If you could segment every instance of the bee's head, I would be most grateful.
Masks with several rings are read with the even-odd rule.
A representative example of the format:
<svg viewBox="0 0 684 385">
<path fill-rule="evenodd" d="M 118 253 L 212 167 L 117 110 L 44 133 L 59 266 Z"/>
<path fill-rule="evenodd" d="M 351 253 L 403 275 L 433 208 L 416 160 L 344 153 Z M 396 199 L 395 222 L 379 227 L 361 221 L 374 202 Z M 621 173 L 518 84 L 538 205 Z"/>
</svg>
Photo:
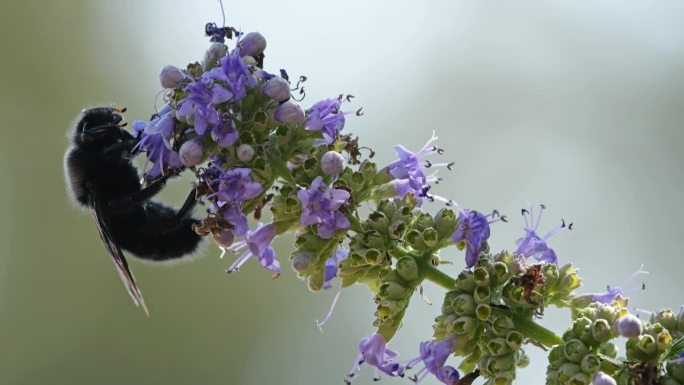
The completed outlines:
<svg viewBox="0 0 684 385">
<path fill-rule="evenodd" d="M 114 143 L 118 141 L 122 138 L 122 129 L 127 123 L 121 123 L 123 119 L 121 113 L 125 112 L 126 108 L 118 109 L 110 107 L 97 107 L 83 110 L 82 115 L 77 124 L 74 134 L 74 142 L 86 146 L 100 146 Z"/>
</svg>

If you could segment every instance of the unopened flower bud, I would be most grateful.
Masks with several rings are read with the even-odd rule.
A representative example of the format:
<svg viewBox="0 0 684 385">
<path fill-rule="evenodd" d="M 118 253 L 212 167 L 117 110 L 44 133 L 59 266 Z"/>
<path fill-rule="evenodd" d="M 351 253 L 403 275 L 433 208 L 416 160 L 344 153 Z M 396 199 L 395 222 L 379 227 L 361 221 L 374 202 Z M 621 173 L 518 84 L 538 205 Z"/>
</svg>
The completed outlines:
<svg viewBox="0 0 684 385">
<path fill-rule="evenodd" d="M 282 102 L 290 98 L 290 83 L 286 80 L 280 77 L 273 77 L 265 83 L 262 88 L 262 92 L 268 97 L 278 102 Z"/>
<path fill-rule="evenodd" d="M 615 358 L 617 357 L 618 349 L 615 345 L 615 344 L 608 342 L 610 343 L 605 343 L 601 345 L 600 350 L 599 352 L 604 355 L 611 358 Z"/>
<path fill-rule="evenodd" d="M 589 351 L 585 344 L 581 341 L 577 339 L 572 339 L 564 344 L 564 353 L 566 358 L 571 362 L 576 363 L 580 363 L 583 357 L 589 353 Z"/>
<path fill-rule="evenodd" d="M 459 295 L 453 300 L 452 305 L 454 312 L 459 315 L 467 315 L 471 316 L 474 315 L 475 309 L 475 303 L 472 295 L 463 293 Z"/>
<path fill-rule="evenodd" d="M 473 332 L 477 329 L 478 322 L 475 318 L 466 316 L 462 316 L 457 318 L 454 324 L 453 328 L 455 333 L 460 334 L 468 334 Z"/>
<path fill-rule="evenodd" d="M 327 175 L 335 176 L 341 174 L 345 167 L 344 164 L 344 160 L 343 156 L 339 153 L 335 151 L 328 151 L 322 156 L 320 165 L 323 172 Z"/>
<path fill-rule="evenodd" d="M 298 124 L 303 122 L 306 117 L 304 109 L 302 108 L 300 104 L 293 100 L 290 99 L 278 105 L 274 111 L 274 119 L 279 122 L 284 123 L 291 123 Z"/>
<path fill-rule="evenodd" d="M 414 258 L 409 256 L 405 256 L 398 260 L 396 266 L 397 273 L 406 281 L 412 281 L 418 278 L 418 267 L 416 262 Z"/>
<path fill-rule="evenodd" d="M 509 346 L 512 350 L 516 350 L 519 349 L 522 344 L 524 340 L 524 338 L 523 334 L 519 332 L 514 330 L 514 331 L 509 332 L 507 336 L 506 337 L 506 341 Z"/>
<path fill-rule="evenodd" d="M 649 355 L 656 352 L 657 345 L 655 339 L 650 335 L 641 335 L 638 340 L 636 347 L 642 352 Z"/>
<path fill-rule="evenodd" d="M 677 330 L 677 319 L 672 310 L 668 308 L 669 309 L 663 309 L 657 312 L 654 317 L 656 322 L 660 323 L 664 327 L 669 330 Z"/>
<path fill-rule="evenodd" d="M 475 313 L 478 319 L 484 321 L 488 320 L 491 315 L 492 311 L 490 306 L 487 304 L 478 304 L 476 308 Z"/>
<path fill-rule="evenodd" d="M 174 88 L 181 84 L 185 77 L 185 75 L 180 69 L 172 65 L 168 65 L 163 67 L 159 75 L 160 82 L 163 88 L 170 89 Z"/>
<path fill-rule="evenodd" d="M 292 255 L 292 265 L 295 271 L 299 272 L 303 272 L 308 269 L 311 265 L 315 257 L 313 253 L 306 251 L 302 251 L 296 252 Z"/>
<path fill-rule="evenodd" d="M 500 356 L 511 351 L 505 339 L 503 338 L 494 338 L 487 344 L 487 348 L 492 356 Z"/>
<path fill-rule="evenodd" d="M 217 63 L 219 59 L 223 58 L 226 54 L 228 49 L 227 45 L 219 42 L 215 42 L 210 45 L 205 54 L 203 62 L 203 66 L 205 70 L 213 67 Z"/>
<path fill-rule="evenodd" d="M 668 331 L 666 330 L 665 330 L 661 332 L 656 336 L 656 344 L 658 349 L 662 351 L 669 349 L 672 343 L 672 337 Z"/>
<path fill-rule="evenodd" d="M 187 167 L 191 167 L 196 165 L 202 162 L 204 157 L 204 142 L 201 138 L 197 137 L 182 144 L 179 151 L 179 154 L 182 164 Z"/>
<path fill-rule="evenodd" d="M 240 56 L 250 56 L 255 57 L 263 53 L 267 45 L 266 40 L 263 35 L 258 32 L 250 32 L 243 36 L 240 40 L 238 46 L 240 49 Z"/>
<path fill-rule="evenodd" d="M 581 371 L 581 367 L 577 364 L 571 363 L 566 363 L 561 365 L 557 372 L 557 378 L 560 383 L 564 383 L 572 378 L 573 376 Z"/>
<path fill-rule="evenodd" d="M 422 233 L 422 239 L 425 244 L 429 247 L 433 247 L 437 244 L 438 240 L 438 234 L 437 232 L 434 228 L 431 227 L 424 229 Z"/>
<path fill-rule="evenodd" d="M 600 369 L 601 362 L 598 356 L 593 354 L 589 354 L 584 356 L 582 360 L 580 365 L 583 371 L 588 374 L 593 374 Z"/>
<path fill-rule="evenodd" d="M 627 314 L 616 321 L 616 328 L 619 335 L 626 338 L 637 337 L 642 333 L 642 324 L 640 320 L 635 316 L 631 314 Z"/>
<path fill-rule="evenodd" d="M 548 360 L 551 367 L 555 368 L 559 368 L 563 364 L 567 362 L 564 353 L 563 345 L 556 345 L 549 351 Z"/>
<path fill-rule="evenodd" d="M 607 374 L 603 372 L 599 371 L 600 372 L 596 372 L 592 378 L 592 385 L 617 385 L 617 383 L 615 379 Z"/>
<path fill-rule="evenodd" d="M 254 148 L 251 146 L 247 144 L 243 144 L 238 147 L 238 148 L 236 152 L 238 159 L 243 162 L 247 162 L 251 161 L 255 153 Z"/>
<path fill-rule="evenodd" d="M 598 319 L 592 323 L 591 328 L 592 337 L 597 341 L 602 343 L 608 341 L 611 337 L 612 332 L 610 324 L 604 319 Z"/>
<path fill-rule="evenodd" d="M 480 267 L 479 267 L 474 270 L 474 278 L 476 285 L 483 287 L 489 286 L 490 281 L 489 277 L 489 273 L 487 269 Z"/>
<path fill-rule="evenodd" d="M 457 281 L 457 286 L 459 290 L 468 292 L 472 292 L 475 288 L 475 282 L 472 273 L 468 271 L 464 271 L 459 274 Z"/>
<path fill-rule="evenodd" d="M 481 304 L 489 304 L 491 299 L 491 291 L 489 287 L 484 287 L 480 286 L 482 287 L 477 287 L 473 295 L 476 303 Z"/>
<path fill-rule="evenodd" d="M 220 247 L 225 249 L 231 246 L 234 240 L 234 234 L 232 230 L 228 229 L 222 229 L 221 231 L 213 234 L 213 239 L 216 244 Z"/>
</svg>

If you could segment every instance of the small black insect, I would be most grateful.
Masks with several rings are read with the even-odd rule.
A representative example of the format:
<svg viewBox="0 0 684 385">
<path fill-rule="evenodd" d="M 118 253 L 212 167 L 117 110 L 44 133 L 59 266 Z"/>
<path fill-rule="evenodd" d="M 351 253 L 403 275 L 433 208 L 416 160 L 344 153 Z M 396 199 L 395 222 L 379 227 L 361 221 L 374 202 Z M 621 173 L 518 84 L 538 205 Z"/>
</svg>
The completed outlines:
<svg viewBox="0 0 684 385">
<path fill-rule="evenodd" d="M 139 140 L 123 128 L 121 113 L 126 110 L 104 107 L 84 110 L 71 136 L 71 145 L 65 155 L 65 174 L 67 187 L 78 204 L 90 210 L 99 232 L 121 279 L 136 305 L 149 314 L 140 291 L 137 286 L 123 254 L 122 249 L 139 258 L 152 261 L 167 261 L 181 258 L 196 250 L 201 238 L 191 227 L 201 222 L 189 216 L 196 204 L 195 189 L 191 191 L 182 207 L 176 211 L 159 203 L 150 201 L 165 185 L 169 175 L 157 179 L 146 185 L 142 185 L 136 167 L 130 162 L 130 152 Z"/>
</svg>

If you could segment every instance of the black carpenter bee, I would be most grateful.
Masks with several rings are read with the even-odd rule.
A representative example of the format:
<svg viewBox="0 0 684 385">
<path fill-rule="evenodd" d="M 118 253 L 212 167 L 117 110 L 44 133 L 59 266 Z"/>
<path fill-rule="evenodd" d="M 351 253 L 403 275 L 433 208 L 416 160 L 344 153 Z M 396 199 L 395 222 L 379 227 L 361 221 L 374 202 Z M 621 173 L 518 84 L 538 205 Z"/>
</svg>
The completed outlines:
<svg viewBox="0 0 684 385">
<path fill-rule="evenodd" d="M 144 260 L 163 261 L 178 259 L 195 251 L 201 238 L 192 228 L 200 222 L 190 215 L 196 203 L 195 188 L 191 191 L 183 206 L 177 211 L 151 200 L 166 184 L 169 174 L 143 185 L 136 168 L 131 162 L 131 151 L 139 140 L 125 129 L 121 114 L 126 110 L 104 107 L 84 110 L 71 137 L 71 145 L 65 155 L 65 175 L 68 188 L 78 204 L 90 210 L 100 235 L 124 284 L 136 305 L 149 314 L 140 291 L 124 257 L 122 249 Z"/>
</svg>

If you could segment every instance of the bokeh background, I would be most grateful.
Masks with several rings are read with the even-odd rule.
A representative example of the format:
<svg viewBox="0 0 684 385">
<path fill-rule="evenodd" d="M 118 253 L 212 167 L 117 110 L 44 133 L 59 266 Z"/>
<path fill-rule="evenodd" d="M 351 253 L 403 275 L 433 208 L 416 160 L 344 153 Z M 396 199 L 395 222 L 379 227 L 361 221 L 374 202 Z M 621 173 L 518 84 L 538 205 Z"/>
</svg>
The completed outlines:
<svg viewBox="0 0 684 385">
<path fill-rule="evenodd" d="M 586 292 L 603 290 L 606 284 L 619 284 L 643 263 L 652 274 L 646 278 L 646 291 L 634 293 L 633 304 L 646 310 L 682 304 L 683 173 L 684 65 L 684 4 L 680 1 L 395 1 L 225 1 L 228 23 L 246 31 L 257 30 L 267 36 L 266 68 L 308 75 L 308 103 L 343 92 L 356 95 L 355 106 L 364 106 L 365 117 L 348 119 L 347 129 L 361 136 L 364 144 L 376 149 L 378 163 L 390 162 L 397 142 L 418 149 L 434 129 L 456 166 L 436 192 L 483 211 L 496 207 L 509 215 L 510 223 L 493 226 L 493 248 L 510 248 L 521 233 L 519 210 L 528 202 L 543 202 L 549 207 L 541 227 L 554 227 L 562 217 L 575 223 L 575 231 L 558 234 L 552 241 L 562 263 L 572 261 L 581 268 Z M 218 1 L 7 1 L 0 4 L 0 127 L 0 384 L 340 384 L 355 357 L 357 340 L 371 332 L 372 298 L 362 287 L 344 291 L 334 316 L 321 335 L 313 321 L 325 313 L 334 293 L 313 294 L 287 269 L 278 281 L 253 263 L 234 276 L 222 271 L 231 261 L 218 259 L 218 251 L 209 244 L 196 261 L 171 268 L 131 262 L 151 311 L 150 319 L 134 307 L 119 282 L 88 214 L 74 209 L 64 190 L 62 160 L 71 121 L 85 105 L 128 106 L 128 120 L 147 118 L 153 111 L 160 67 L 170 63 L 179 66 L 202 58 L 205 47 L 204 22 L 221 20 Z M 417 296 L 393 345 L 406 358 L 416 355 L 418 341 L 427 339 L 440 306 L 426 304 Z M 532 365 L 519 373 L 519 384 L 543 384 L 545 355 L 531 346 Z M 188 179 L 170 184 L 161 199 L 178 206 L 188 190 Z M 568 312 L 549 309 L 543 323 L 560 332 L 569 324 Z M 455 262 L 445 269 L 455 274 L 463 265 L 462 253 L 450 248 L 443 255 Z M 286 265 L 291 237 L 278 241 L 279 259 Z M 426 295 L 438 304 L 443 291 L 428 284 Z M 371 383 L 368 371 L 358 383 Z M 385 378 L 390 385 L 404 382 Z"/>
</svg>

